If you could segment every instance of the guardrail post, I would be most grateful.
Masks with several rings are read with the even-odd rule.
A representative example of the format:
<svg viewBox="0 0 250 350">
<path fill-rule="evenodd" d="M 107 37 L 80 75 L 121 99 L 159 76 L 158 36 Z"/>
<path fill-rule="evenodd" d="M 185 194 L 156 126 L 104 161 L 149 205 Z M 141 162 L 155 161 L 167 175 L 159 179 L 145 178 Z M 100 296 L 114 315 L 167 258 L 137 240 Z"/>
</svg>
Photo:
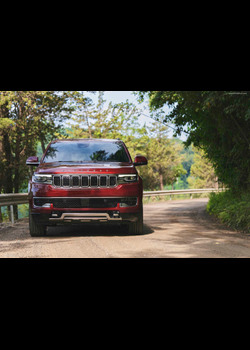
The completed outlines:
<svg viewBox="0 0 250 350">
<path fill-rule="evenodd" d="M 190 194 L 190 199 L 193 199 L 192 194 Z"/>
<path fill-rule="evenodd" d="M 11 223 L 14 224 L 14 214 L 13 205 L 10 206 L 11 218 Z"/>
</svg>

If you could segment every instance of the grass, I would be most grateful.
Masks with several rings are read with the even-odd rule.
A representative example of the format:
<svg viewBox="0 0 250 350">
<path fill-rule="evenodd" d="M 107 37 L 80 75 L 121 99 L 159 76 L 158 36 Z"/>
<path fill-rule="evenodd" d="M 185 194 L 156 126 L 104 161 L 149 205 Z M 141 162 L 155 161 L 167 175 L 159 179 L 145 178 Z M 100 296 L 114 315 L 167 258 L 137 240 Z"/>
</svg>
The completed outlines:
<svg viewBox="0 0 250 350">
<path fill-rule="evenodd" d="M 216 193 L 211 193 L 209 197 L 210 199 L 207 208 L 208 213 L 213 215 L 219 218 L 221 222 L 232 228 L 249 233 L 250 231 L 250 193 L 247 192 L 243 193 L 235 194 L 228 190 L 228 191 L 223 192 L 215 194 Z"/>
</svg>

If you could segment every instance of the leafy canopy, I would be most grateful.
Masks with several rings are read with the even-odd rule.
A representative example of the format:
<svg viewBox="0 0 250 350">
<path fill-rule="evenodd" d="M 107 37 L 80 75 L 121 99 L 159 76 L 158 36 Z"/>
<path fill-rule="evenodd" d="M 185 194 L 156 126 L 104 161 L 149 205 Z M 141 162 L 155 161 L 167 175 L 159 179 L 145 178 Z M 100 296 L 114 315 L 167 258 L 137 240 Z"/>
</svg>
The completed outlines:
<svg viewBox="0 0 250 350">
<path fill-rule="evenodd" d="M 185 130 L 188 134 L 186 145 L 193 143 L 196 147 L 203 149 L 206 155 L 210 160 L 213 165 L 220 180 L 233 190 L 242 190 L 250 188 L 250 159 L 249 155 L 250 149 L 250 91 L 140 91 L 136 93 L 139 101 L 143 101 L 147 98 L 152 112 L 159 112 L 163 106 L 167 104 L 172 110 L 164 119 L 165 123 L 170 122 L 174 124 L 176 129 L 175 137 Z"/>
</svg>

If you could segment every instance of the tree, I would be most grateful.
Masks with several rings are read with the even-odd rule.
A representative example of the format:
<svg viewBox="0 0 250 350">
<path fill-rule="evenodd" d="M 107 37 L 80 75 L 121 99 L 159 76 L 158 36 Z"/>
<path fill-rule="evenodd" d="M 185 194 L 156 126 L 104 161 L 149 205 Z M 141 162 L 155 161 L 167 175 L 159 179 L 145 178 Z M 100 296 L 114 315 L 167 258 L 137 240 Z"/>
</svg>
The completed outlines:
<svg viewBox="0 0 250 350">
<path fill-rule="evenodd" d="M 45 149 L 46 136 L 50 135 L 51 139 L 58 129 L 63 119 L 68 118 L 74 108 L 68 103 L 70 98 L 74 98 L 72 94 L 68 92 L 46 91 L 0 91 L 0 146 L 1 150 L 0 157 L 0 168 L 1 190 L 5 193 L 18 193 L 27 184 L 28 170 L 26 166 L 26 160 L 29 155 L 36 154 L 36 146 L 39 139 Z M 15 205 L 14 210 L 15 217 L 17 218 L 17 208 Z"/>
<path fill-rule="evenodd" d="M 138 172 L 143 176 L 145 189 L 154 189 L 157 187 L 163 188 L 165 184 L 171 184 L 177 180 L 175 179 L 185 173 L 181 163 L 181 157 L 177 156 L 182 147 L 171 142 L 167 136 L 167 128 L 161 123 L 156 122 L 148 129 L 145 124 L 142 128 L 138 122 L 138 118 L 141 112 L 136 106 L 128 102 L 116 104 L 111 103 L 104 109 L 105 100 L 103 98 L 103 92 L 100 90 L 96 106 L 91 103 L 86 104 L 75 113 L 74 119 L 74 124 L 70 123 L 70 127 L 67 131 L 70 137 L 77 138 L 101 138 L 120 139 L 124 141 L 131 155 L 132 159 L 138 154 L 145 155 L 148 159 L 149 163 L 147 167 L 138 168 Z"/>
<path fill-rule="evenodd" d="M 218 183 L 218 179 L 214 171 L 214 169 L 212 165 L 206 157 L 205 152 L 196 148 L 193 148 L 195 152 L 194 155 L 194 162 L 191 167 L 190 177 L 187 180 L 190 185 L 190 188 L 217 188 Z"/>
<path fill-rule="evenodd" d="M 137 93 L 139 102 L 148 97 L 151 110 L 157 112 L 166 104 L 173 109 L 170 114 L 165 116 L 164 123 L 171 122 L 175 124 L 176 130 L 175 135 L 179 135 L 185 128 L 189 138 L 185 142 L 187 146 L 192 143 L 197 147 L 203 149 L 213 165 L 221 181 L 234 191 L 242 190 L 240 191 L 248 190 L 250 186 L 250 159 L 249 155 L 250 147 L 250 91 L 141 91 Z"/>
<path fill-rule="evenodd" d="M 181 175 L 180 180 L 180 181 L 182 184 L 182 188 L 185 189 L 189 188 L 189 184 L 187 180 L 189 178 L 191 171 L 192 164 L 194 163 L 194 153 L 193 146 L 191 145 L 187 147 L 183 147 L 183 148 L 180 153 L 183 158 L 182 163 L 183 167 L 186 171 L 186 174 Z M 184 143 L 181 140 L 177 139 L 176 140 L 182 144 Z"/>
<path fill-rule="evenodd" d="M 126 101 L 125 103 L 113 104 L 110 102 L 108 106 L 104 108 L 105 101 L 103 97 L 103 91 L 99 91 L 98 100 L 97 104 L 95 106 L 92 101 L 85 102 L 78 99 L 78 105 L 73 118 L 74 123 L 69 123 L 70 128 L 68 131 L 69 136 L 73 138 L 105 138 L 114 139 L 119 138 L 123 139 L 129 138 L 127 139 L 133 138 L 139 129 L 139 124 L 137 123 L 140 112 L 133 104 Z"/>
<path fill-rule="evenodd" d="M 153 190 L 157 188 L 163 190 L 165 185 L 173 184 L 176 180 L 179 177 L 186 172 L 183 168 L 179 154 L 181 149 L 181 145 L 176 144 L 169 139 L 167 135 L 168 131 L 168 128 L 162 124 L 161 120 L 160 122 L 154 122 L 151 127 L 148 127 L 148 132 L 149 136 L 146 148 L 146 156 L 148 160 L 148 167 L 139 170 L 144 180 L 144 184 L 145 188 Z"/>
</svg>

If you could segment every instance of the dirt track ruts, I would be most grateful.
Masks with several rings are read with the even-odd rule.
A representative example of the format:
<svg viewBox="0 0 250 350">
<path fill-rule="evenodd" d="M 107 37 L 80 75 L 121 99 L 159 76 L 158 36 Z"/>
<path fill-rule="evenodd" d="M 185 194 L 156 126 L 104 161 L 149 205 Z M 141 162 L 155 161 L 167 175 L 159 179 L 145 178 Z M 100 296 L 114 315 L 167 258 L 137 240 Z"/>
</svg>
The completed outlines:
<svg viewBox="0 0 250 350">
<path fill-rule="evenodd" d="M 0 228 L 0 258 L 129 258 L 229 258 L 250 257 L 250 235 L 236 232 L 222 225 L 205 213 L 206 199 L 195 199 L 193 200 L 183 200 L 168 202 L 160 202 L 144 205 L 144 230 L 142 236 L 129 236 L 124 227 L 116 226 L 81 226 L 81 225 L 54 227 L 48 228 L 47 237 L 31 238 L 28 231 L 28 220 L 21 220 L 12 227 Z"/>
</svg>

